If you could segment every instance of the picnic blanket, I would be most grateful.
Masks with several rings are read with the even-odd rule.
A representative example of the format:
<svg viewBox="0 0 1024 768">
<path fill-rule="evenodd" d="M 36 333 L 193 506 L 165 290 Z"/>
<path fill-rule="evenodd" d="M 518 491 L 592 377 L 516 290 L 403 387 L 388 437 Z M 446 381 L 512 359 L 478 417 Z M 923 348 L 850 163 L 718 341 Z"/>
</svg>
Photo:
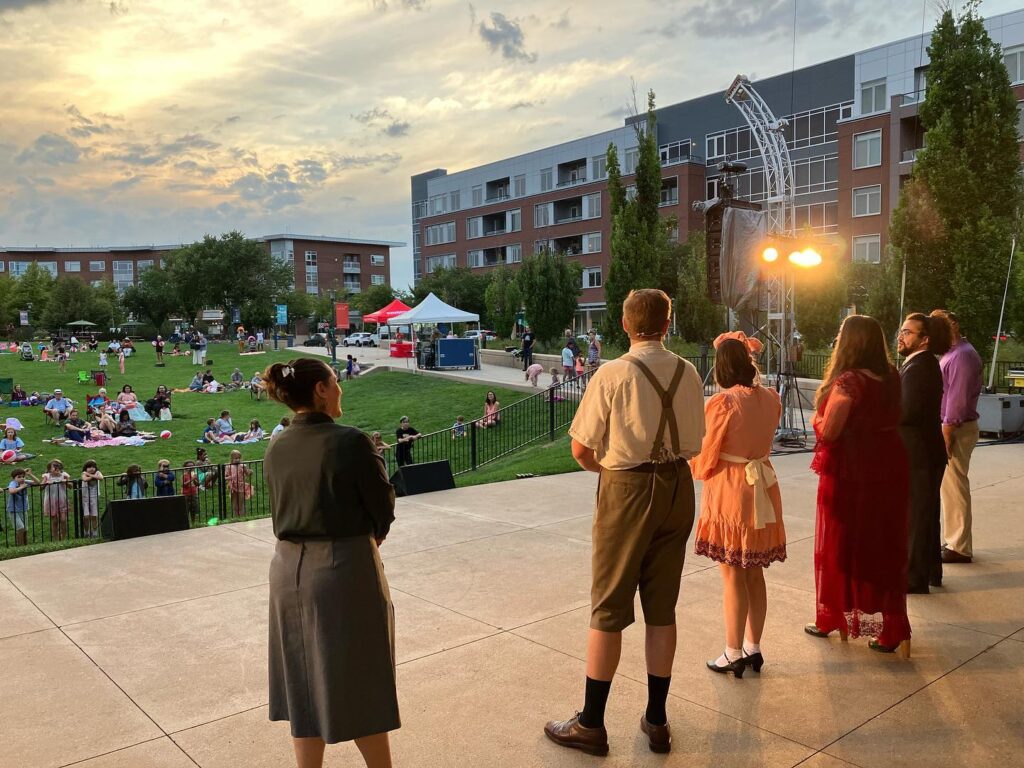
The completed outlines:
<svg viewBox="0 0 1024 768">
<path fill-rule="evenodd" d="M 137 447 L 146 445 L 149 441 L 139 435 L 129 437 L 113 437 L 97 440 L 89 439 L 81 443 L 73 441 L 65 441 L 63 445 L 76 445 L 83 448 L 92 448 L 122 446 L 130 446 Z"/>
<path fill-rule="evenodd" d="M 8 461 L 3 462 L 1 463 L 7 464 L 11 464 L 32 459 L 36 458 L 37 455 L 32 453 L 22 453 L 18 452 L 14 458 Z"/>
<path fill-rule="evenodd" d="M 228 441 L 211 443 L 201 439 L 197 439 L 195 442 L 206 445 L 239 445 L 252 444 L 261 442 L 261 439 L 251 438 L 246 440 L 236 441 Z M 270 440 L 269 436 L 265 436 L 262 440 Z"/>
</svg>

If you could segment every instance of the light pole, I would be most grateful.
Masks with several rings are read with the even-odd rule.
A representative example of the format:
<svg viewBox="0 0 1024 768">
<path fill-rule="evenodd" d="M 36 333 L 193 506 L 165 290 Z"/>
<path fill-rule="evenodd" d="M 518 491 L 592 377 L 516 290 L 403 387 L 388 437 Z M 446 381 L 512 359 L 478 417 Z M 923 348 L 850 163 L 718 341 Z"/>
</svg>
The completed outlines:
<svg viewBox="0 0 1024 768">
<path fill-rule="evenodd" d="M 331 358 L 333 363 L 337 363 L 336 348 L 336 309 L 335 305 L 336 295 L 336 291 L 332 288 L 329 293 L 331 303 L 330 312 L 330 321 L 328 339 L 331 349 Z"/>
</svg>

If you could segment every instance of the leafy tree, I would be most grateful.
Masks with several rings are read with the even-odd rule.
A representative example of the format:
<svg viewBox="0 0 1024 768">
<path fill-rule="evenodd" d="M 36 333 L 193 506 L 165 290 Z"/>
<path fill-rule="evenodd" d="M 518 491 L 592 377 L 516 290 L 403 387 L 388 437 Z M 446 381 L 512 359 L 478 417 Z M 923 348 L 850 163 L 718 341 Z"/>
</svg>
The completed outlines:
<svg viewBox="0 0 1024 768">
<path fill-rule="evenodd" d="M 432 292 L 443 301 L 462 310 L 482 315 L 486 314 L 485 292 L 490 279 L 490 275 L 477 273 L 467 267 L 455 267 L 453 268 L 439 268 L 432 273 L 423 277 L 413 290 L 413 297 L 417 303 Z"/>
<path fill-rule="evenodd" d="M 10 324 L 17 324 L 18 319 L 17 314 L 18 307 L 14 306 L 14 298 L 16 282 L 5 274 L 0 276 L 0 327 Z"/>
<path fill-rule="evenodd" d="M 485 291 L 486 313 L 486 321 L 489 327 L 493 329 L 501 336 L 511 332 L 515 324 L 516 315 L 522 306 L 522 294 L 516 274 L 512 269 L 506 266 L 502 266 L 492 272 L 490 282 Z"/>
<path fill-rule="evenodd" d="M 578 299 L 582 289 L 582 267 L 578 261 L 569 260 L 546 249 L 540 253 L 526 258 L 517 273 L 517 279 L 523 299 L 527 320 L 539 340 L 549 341 L 561 336 L 565 328 L 571 324 L 577 308 Z"/>
<path fill-rule="evenodd" d="M 638 159 L 635 178 L 636 194 L 628 200 L 623 187 L 616 153 L 611 147 L 607 157 L 611 226 L 609 273 L 604 285 L 607 308 L 603 329 L 605 339 L 622 344 L 625 337 L 621 327 L 622 305 L 630 290 L 636 288 L 659 287 L 666 283 L 671 290 L 676 281 L 671 278 L 676 271 L 671 265 L 665 266 L 666 259 L 670 259 L 672 250 L 668 235 L 671 225 L 659 216 L 661 170 L 657 139 L 654 92 L 648 93 L 648 109 L 645 123 L 636 123 L 636 135 L 638 143 Z"/>
<path fill-rule="evenodd" d="M 678 265 L 677 290 L 669 295 L 675 295 L 676 328 L 680 336 L 687 341 L 698 342 L 711 341 L 724 327 L 724 309 L 712 303 L 708 296 L 707 281 L 705 237 L 703 231 L 694 231 L 685 244 L 675 246 Z"/>
<path fill-rule="evenodd" d="M 1022 202 L 1016 102 L 999 46 L 990 39 L 978 12 L 979 0 L 968 0 L 957 18 L 948 7 L 935 27 L 929 48 L 928 90 L 919 115 L 926 134 L 927 146 L 917 154 L 912 183 L 906 190 L 893 217 L 890 239 L 907 265 L 907 308 L 924 311 L 942 304 L 959 313 L 963 330 L 984 355 L 997 323 L 1015 216 Z"/>
<path fill-rule="evenodd" d="M 844 308 L 849 307 L 849 268 L 842 266 L 837 268 L 820 268 L 796 273 L 794 292 L 795 325 L 804 338 L 804 346 L 809 349 L 817 349 L 827 346 L 835 337 L 842 319 Z"/>
<path fill-rule="evenodd" d="M 40 267 L 37 263 L 33 262 L 20 277 L 16 278 L 12 299 L 16 311 L 25 310 L 30 310 L 29 320 L 32 325 L 40 325 L 44 320 L 53 290 L 54 280 L 50 272 Z"/>
<path fill-rule="evenodd" d="M 65 275 L 60 277 L 54 282 L 49 301 L 41 319 L 43 325 L 54 330 L 78 320 L 87 320 L 93 322 L 109 320 L 109 318 L 98 318 L 92 313 L 95 305 L 92 299 L 93 288 L 78 278 Z"/>
<path fill-rule="evenodd" d="M 92 289 L 90 297 L 91 305 L 87 319 L 101 326 L 106 326 L 109 322 L 112 327 L 116 327 L 126 319 L 126 312 L 122 304 L 120 296 L 114 283 L 110 279 L 105 279 Z"/>
<path fill-rule="evenodd" d="M 393 288 L 389 285 L 372 285 L 360 293 L 352 295 L 349 302 L 352 309 L 365 315 L 382 308 L 394 300 L 396 296 Z"/>
<path fill-rule="evenodd" d="M 152 268 L 142 272 L 137 283 L 124 291 L 121 301 L 124 307 L 137 318 L 143 319 L 161 331 L 168 319 L 180 309 L 180 303 L 172 275 L 168 270 Z"/>
</svg>

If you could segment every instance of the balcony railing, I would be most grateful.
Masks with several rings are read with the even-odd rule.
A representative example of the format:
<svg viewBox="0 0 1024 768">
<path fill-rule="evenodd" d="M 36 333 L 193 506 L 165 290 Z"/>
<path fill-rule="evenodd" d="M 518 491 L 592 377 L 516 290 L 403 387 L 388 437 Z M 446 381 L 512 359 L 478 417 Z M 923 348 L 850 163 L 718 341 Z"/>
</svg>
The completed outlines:
<svg viewBox="0 0 1024 768">
<path fill-rule="evenodd" d="M 499 234 L 504 234 L 508 232 L 508 230 L 505 226 L 501 226 L 503 227 L 497 228 L 485 229 L 483 235 L 487 236 Z"/>
<path fill-rule="evenodd" d="M 555 225 L 582 221 L 583 219 L 582 215 L 577 215 L 575 216 L 571 216 L 559 218 L 555 218 L 554 223 Z"/>
<path fill-rule="evenodd" d="M 901 162 L 906 163 L 913 162 L 916 160 L 917 154 L 924 148 L 915 148 L 908 150 L 903 150 L 901 158 Z"/>
<path fill-rule="evenodd" d="M 585 183 L 587 182 L 587 177 L 583 175 L 559 181 L 556 186 L 560 188 L 573 186 Z"/>
<path fill-rule="evenodd" d="M 485 199 L 486 203 L 498 202 L 499 201 L 509 199 L 510 197 L 509 188 L 495 191 L 488 195 Z"/>
<path fill-rule="evenodd" d="M 345 262 L 343 265 L 343 273 L 348 274 L 359 274 L 361 271 L 360 263 L 356 262 Z"/>
<path fill-rule="evenodd" d="M 659 206 L 666 206 L 675 205 L 679 203 L 678 193 L 673 194 L 669 195 L 663 193 L 661 196 Z"/>
<path fill-rule="evenodd" d="M 345 290 L 351 293 L 361 293 L 361 284 L 352 282 L 344 282 L 343 286 Z"/>
<path fill-rule="evenodd" d="M 898 97 L 898 107 L 909 106 L 919 104 L 924 101 L 926 92 L 926 90 L 922 89 L 914 92 L 902 94 Z"/>
</svg>

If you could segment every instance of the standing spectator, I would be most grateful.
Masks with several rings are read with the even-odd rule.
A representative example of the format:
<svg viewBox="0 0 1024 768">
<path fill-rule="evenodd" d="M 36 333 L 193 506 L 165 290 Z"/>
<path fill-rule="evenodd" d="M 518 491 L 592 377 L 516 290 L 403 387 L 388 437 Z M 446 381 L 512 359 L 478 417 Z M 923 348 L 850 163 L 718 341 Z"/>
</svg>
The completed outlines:
<svg viewBox="0 0 1024 768">
<path fill-rule="evenodd" d="M 646 625 L 646 656 L 648 679 L 648 704 L 640 725 L 652 752 L 667 753 L 672 748 L 666 708 L 676 644 L 676 608 L 687 539 L 693 524 L 695 503 L 693 483 L 687 460 L 699 452 L 704 431 L 702 382 L 693 366 L 665 348 L 662 342 L 670 321 L 671 299 L 658 289 L 633 290 L 623 304 L 623 326 L 631 341 L 629 353 L 594 373 L 570 429 L 573 456 L 583 469 L 599 474 L 593 526 L 591 612 L 587 649 L 587 672 L 584 709 L 568 720 L 548 722 L 545 735 L 557 744 L 597 755 L 608 754 L 608 740 L 604 722 L 605 708 L 620 656 L 622 631 L 634 622 L 634 602 L 638 587 Z"/>
<path fill-rule="evenodd" d="M 208 341 L 204 334 L 199 333 L 199 353 L 200 365 L 205 365 L 208 347 Z"/>
<path fill-rule="evenodd" d="M 156 354 L 156 361 L 159 365 L 163 363 L 163 358 L 165 343 L 161 335 L 157 335 L 153 343 Z"/>
<path fill-rule="evenodd" d="M 350 380 L 353 376 L 353 355 L 347 355 L 345 371 L 346 380 Z"/>
<path fill-rule="evenodd" d="M 125 366 L 126 350 L 122 347 L 118 353 L 118 357 L 119 371 L 122 376 L 125 374 Z"/>
<path fill-rule="evenodd" d="M 182 491 L 191 522 L 194 526 L 198 521 L 199 515 L 199 504 L 198 495 L 200 488 L 200 483 L 198 474 L 195 469 L 196 464 L 193 460 L 188 460 L 183 464 Z"/>
<path fill-rule="evenodd" d="M 83 518 L 85 536 L 89 538 L 97 538 L 98 532 L 100 483 L 103 479 L 103 475 L 99 470 L 95 461 L 90 459 L 85 462 L 82 469 L 81 482 L 81 487 Z"/>
<path fill-rule="evenodd" d="M 952 336 L 952 346 L 940 361 L 944 387 L 942 402 L 942 429 L 948 460 L 941 486 L 941 501 L 943 516 L 944 545 L 941 556 L 942 562 L 948 564 L 971 563 L 973 555 L 972 526 L 972 502 L 968 475 L 972 453 L 978 441 L 979 434 L 977 405 L 982 386 L 982 361 L 976 350 L 961 334 L 957 314 L 942 309 L 933 311 L 931 315 L 945 318 L 949 323 Z"/>
<path fill-rule="evenodd" d="M 44 411 L 56 424 L 60 425 L 68 416 L 72 407 L 71 401 L 65 398 L 61 389 L 58 388 L 53 391 L 53 396 L 48 400 L 44 406 Z"/>
<path fill-rule="evenodd" d="M 538 379 L 544 369 L 540 363 L 532 363 L 525 371 L 525 379 L 530 381 L 531 385 L 535 387 L 538 385 Z"/>
<path fill-rule="evenodd" d="M 574 354 L 569 342 L 569 340 L 567 340 L 561 352 L 561 361 L 564 377 L 567 380 L 574 377 Z"/>
<path fill-rule="evenodd" d="M 190 336 L 189 346 L 192 351 L 192 365 L 202 365 L 202 358 L 201 351 L 202 347 L 199 333 L 197 332 Z"/>
<path fill-rule="evenodd" d="M 909 510 L 910 520 L 909 537 L 908 594 L 929 594 L 929 586 L 942 586 L 940 489 L 947 460 L 941 425 L 942 375 L 937 356 L 946 353 L 952 340 L 948 322 L 943 318 L 914 313 L 905 318 L 897 337 L 897 352 L 906 359 L 901 371 L 901 411 L 900 432 L 909 458 Z"/>
<path fill-rule="evenodd" d="M 58 364 L 58 372 L 62 374 L 66 372 L 67 364 L 69 358 L 69 354 L 67 350 L 64 346 L 58 346 L 57 351 L 56 360 Z"/>
<path fill-rule="evenodd" d="M 252 495 L 253 489 L 247 478 L 252 477 L 253 471 L 248 465 L 242 463 L 242 455 L 240 451 L 234 449 L 230 454 L 230 462 L 225 469 L 225 481 L 230 492 L 232 513 L 234 517 L 245 516 L 245 503 Z"/>
<path fill-rule="evenodd" d="M 264 351 L 265 340 L 265 336 L 264 331 L 258 330 L 256 334 L 256 345 L 257 351 Z"/>
<path fill-rule="evenodd" d="M 70 345 L 70 352 L 79 352 L 79 341 L 76 336 L 72 334 L 69 341 Z"/>
<path fill-rule="evenodd" d="M 411 427 L 409 418 L 406 416 L 402 416 L 399 427 L 396 431 L 396 437 L 395 452 L 397 464 L 402 466 L 414 463 L 412 451 L 413 443 L 422 436 L 415 428 Z"/>
<path fill-rule="evenodd" d="M 388 732 L 400 727 L 394 651 L 394 612 L 379 551 L 394 519 L 394 494 L 382 462 L 361 430 L 333 423 L 341 414 L 341 390 L 334 372 L 321 360 L 302 358 L 286 364 L 276 363 L 266 370 L 269 395 L 297 413 L 292 427 L 269 446 L 264 460 L 274 531 L 278 540 L 270 571 L 269 672 L 269 718 L 290 721 L 296 761 L 300 766 L 321 766 L 325 744 L 354 739 L 368 767 L 392 766 Z"/>
<path fill-rule="evenodd" d="M 594 370 L 600 365 L 601 359 L 601 342 L 597 339 L 597 335 L 595 331 L 591 330 L 588 336 L 587 358 L 586 361 L 587 366 L 590 370 Z"/>
<path fill-rule="evenodd" d="M 374 431 L 371 436 L 371 442 L 376 453 L 384 459 L 385 452 L 392 447 L 384 442 L 379 431 Z"/>
<path fill-rule="evenodd" d="M 9 522 L 13 526 L 15 533 L 15 544 L 19 546 L 27 545 L 27 516 L 29 508 L 29 501 L 28 488 L 32 485 L 39 485 L 40 481 L 29 468 L 15 468 L 11 474 L 12 479 L 8 485 L 6 503 L 6 510 Z"/>
<path fill-rule="evenodd" d="M 62 461 L 54 459 L 47 466 L 47 471 L 42 478 L 43 490 L 43 515 L 50 519 L 51 541 L 63 541 L 67 536 L 67 525 L 69 508 L 68 495 L 68 490 L 70 483 L 70 475 L 63 470 Z"/>
<path fill-rule="evenodd" d="M 874 318 L 853 314 L 844 320 L 816 398 L 814 424 L 817 441 L 811 468 L 819 474 L 818 501 L 816 517 L 815 563 L 817 616 L 815 623 L 804 627 L 807 633 L 821 638 L 838 629 L 842 637 L 866 635 L 876 637 L 869 644 L 874 651 L 893 652 L 899 645 L 908 656 L 911 631 L 906 609 L 909 478 L 907 454 L 897 429 L 901 414 L 900 378 L 891 362 L 880 324 Z"/>
<path fill-rule="evenodd" d="M 752 361 L 747 337 L 741 332 L 720 335 L 715 341 L 716 354 L 714 376 L 721 391 L 708 400 L 705 407 L 706 430 L 700 454 L 690 462 L 694 478 L 705 481 L 701 495 L 701 510 L 695 537 L 694 552 L 718 562 L 723 581 L 726 644 L 722 656 L 707 663 L 709 670 L 741 677 L 747 665 L 759 673 L 764 660 L 759 647 L 768 606 L 763 568 L 786 559 L 786 542 L 779 485 L 769 457 L 781 414 L 781 396 L 772 388 L 759 386 L 759 372 Z"/>
<path fill-rule="evenodd" d="M 175 472 L 171 469 L 169 460 L 163 459 L 158 461 L 158 465 L 154 480 L 156 496 L 161 497 L 173 496 L 176 492 L 175 485 L 176 477 Z"/>
<path fill-rule="evenodd" d="M 107 351 L 100 351 L 99 356 L 98 365 L 101 371 L 105 371 L 108 364 Z"/>
<path fill-rule="evenodd" d="M 525 371 L 533 362 L 533 351 L 535 338 L 529 325 L 527 325 L 521 340 L 521 354 L 523 362 L 523 370 Z"/>
<path fill-rule="evenodd" d="M 148 487 L 148 483 L 142 473 L 141 465 L 133 464 L 127 467 L 125 474 L 121 475 L 118 480 L 118 485 L 125 489 L 125 496 L 130 499 L 138 499 L 145 498 Z"/>
</svg>

